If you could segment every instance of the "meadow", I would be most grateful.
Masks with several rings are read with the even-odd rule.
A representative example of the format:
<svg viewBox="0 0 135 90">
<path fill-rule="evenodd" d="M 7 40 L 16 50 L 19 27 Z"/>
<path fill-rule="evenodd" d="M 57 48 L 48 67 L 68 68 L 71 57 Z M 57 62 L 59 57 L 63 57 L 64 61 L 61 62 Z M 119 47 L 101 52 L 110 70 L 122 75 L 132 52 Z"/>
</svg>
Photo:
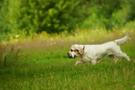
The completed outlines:
<svg viewBox="0 0 135 90">
<path fill-rule="evenodd" d="M 48 34 L 45 32 L 40 33 L 42 34 L 32 33 L 28 36 L 25 36 L 25 32 L 17 32 L 12 34 L 2 35 L 1 53 L 2 55 L 0 61 L 0 90 L 130 90 L 135 89 L 135 34 L 135 30 L 119 30 L 117 29 L 112 31 L 100 30 L 99 29 L 93 30 L 81 30 L 77 29 L 69 33 L 65 31 L 59 34 Z M 119 58 L 119 61 L 116 63 L 112 60 L 107 57 L 103 58 L 99 64 L 93 65 L 89 64 L 85 64 L 77 66 L 74 65 L 79 58 L 71 59 L 68 58 L 67 53 L 70 49 L 70 45 L 78 43 L 79 44 L 98 44 L 117 39 L 125 36 L 127 32 L 128 32 L 131 39 L 122 45 L 121 46 L 122 51 L 126 53 L 131 58 L 130 62 L 123 58 Z"/>
</svg>

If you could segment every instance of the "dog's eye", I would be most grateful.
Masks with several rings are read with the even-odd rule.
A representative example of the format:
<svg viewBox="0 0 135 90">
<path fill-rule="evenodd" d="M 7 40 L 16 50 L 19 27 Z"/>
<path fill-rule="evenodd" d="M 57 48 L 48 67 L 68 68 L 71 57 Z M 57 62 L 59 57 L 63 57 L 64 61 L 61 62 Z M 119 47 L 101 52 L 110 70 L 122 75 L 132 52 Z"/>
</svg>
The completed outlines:
<svg viewBox="0 0 135 90">
<path fill-rule="evenodd" d="M 72 52 L 73 52 L 72 48 L 71 51 Z"/>
<path fill-rule="evenodd" d="M 78 52 L 78 50 L 74 50 L 74 52 Z"/>
</svg>

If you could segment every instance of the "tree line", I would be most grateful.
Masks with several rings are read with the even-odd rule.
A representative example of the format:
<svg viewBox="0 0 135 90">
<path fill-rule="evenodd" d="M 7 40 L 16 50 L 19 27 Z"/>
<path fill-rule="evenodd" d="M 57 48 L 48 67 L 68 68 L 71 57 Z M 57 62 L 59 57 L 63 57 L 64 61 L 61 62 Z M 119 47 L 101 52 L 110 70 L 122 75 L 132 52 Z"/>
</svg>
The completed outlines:
<svg viewBox="0 0 135 90">
<path fill-rule="evenodd" d="M 70 31 L 79 26 L 80 27 L 91 28 L 91 29 L 95 27 L 95 26 L 104 27 L 108 30 L 110 30 L 115 27 L 121 27 L 130 22 L 135 20 L 135 0 L 0 0 L 0 32 L 3 33 L 12 32 L 16 32 L 20 30 L 26 30 L 29 34 L 29 31 L 40 33 L 40 32 L 45 31 L 49 33 L 58 33 L 62 31 L 66 30 Z"/>
</svg>

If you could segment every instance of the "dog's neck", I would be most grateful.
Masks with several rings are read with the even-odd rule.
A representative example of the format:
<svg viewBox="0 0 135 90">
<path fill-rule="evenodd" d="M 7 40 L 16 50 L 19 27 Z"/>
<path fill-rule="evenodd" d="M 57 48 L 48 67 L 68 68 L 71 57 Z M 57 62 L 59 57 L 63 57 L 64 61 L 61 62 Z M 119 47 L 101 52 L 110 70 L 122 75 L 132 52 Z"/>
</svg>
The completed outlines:
<svg viewBox="0 0 135 90">
<path fill-rule="evenodd" d="M 83 54 L 80 54 L 81 58 L 82 58 L 84 54 L 85 46 L 83 44 Z"/>
</svg>

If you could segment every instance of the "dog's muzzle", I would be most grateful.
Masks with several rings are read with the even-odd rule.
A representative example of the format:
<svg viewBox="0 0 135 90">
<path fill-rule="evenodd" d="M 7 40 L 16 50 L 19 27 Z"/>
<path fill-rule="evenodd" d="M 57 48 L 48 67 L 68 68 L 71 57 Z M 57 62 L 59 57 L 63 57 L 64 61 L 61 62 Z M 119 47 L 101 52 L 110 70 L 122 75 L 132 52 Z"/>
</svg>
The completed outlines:
<svg viewBox="0 0 135 90">
<path fill-rule="evenodd" d="M 73 53 L 69 54 L 69 52 L 67 53 L 69 58 L 75 58 L 76 57 Z"/>
</svg>

